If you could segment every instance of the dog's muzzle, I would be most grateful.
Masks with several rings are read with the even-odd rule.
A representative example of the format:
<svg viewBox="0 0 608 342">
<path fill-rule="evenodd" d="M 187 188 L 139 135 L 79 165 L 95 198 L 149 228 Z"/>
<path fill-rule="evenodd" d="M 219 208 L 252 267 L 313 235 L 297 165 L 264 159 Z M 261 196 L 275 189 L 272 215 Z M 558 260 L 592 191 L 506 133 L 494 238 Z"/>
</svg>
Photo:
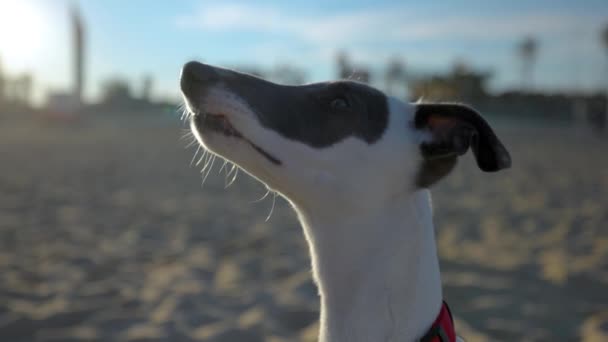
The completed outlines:
<svg viewBox="0 0 608 342">
<path fill-rule="evenodd" d="M 180 87 L 183 94 L 193 109 L 198 110 L 198 104 L 197 104 L 204 94 L 206 89 L 219 81 L 220 77 L 216 69 L 210 66 L 196 62 L 188 62 L 182 69 L 180 79 Z"/>
</svg>

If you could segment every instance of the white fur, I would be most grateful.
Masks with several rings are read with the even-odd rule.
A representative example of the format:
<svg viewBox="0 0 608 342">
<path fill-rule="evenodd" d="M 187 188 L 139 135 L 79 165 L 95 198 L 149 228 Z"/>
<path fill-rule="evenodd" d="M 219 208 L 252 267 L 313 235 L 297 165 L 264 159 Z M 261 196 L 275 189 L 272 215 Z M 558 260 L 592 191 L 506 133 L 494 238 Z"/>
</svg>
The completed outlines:
<svg viewBox="0 0 608 342">
<path fill-rule="evenodd" d="M 286 139 L 279 134 L 260 125 L 244 101 L 222 88 L 210 89 L 203 101 L 207 107 L 213 107 L 212 112 L 225 114 L 234 127 L 248 139 L 282 161 L 282 165 L 273 165 L 243 140 L 217 133 L 195 134 L 206 148 L 234 162 L 246 171 L 289 200 L 297 212 L 310 248 L 314 276 L 321 298 L 320 342 L 392 341 L 414 341 L 424 335 L 440 311 L 442 296 L 439 267 L 435 244 L 429 191 L 414 189 L 414 179 L 420 163 L 418 145 L 426 136 L 413 128 L 414 105 L 404 103 L 394 98 L 389 99 L 389 125 L 381 139 L 371 145 L 357 138 L 347 138 L 327 148 L 317 149 L 296 141 Z"/>
</svg>

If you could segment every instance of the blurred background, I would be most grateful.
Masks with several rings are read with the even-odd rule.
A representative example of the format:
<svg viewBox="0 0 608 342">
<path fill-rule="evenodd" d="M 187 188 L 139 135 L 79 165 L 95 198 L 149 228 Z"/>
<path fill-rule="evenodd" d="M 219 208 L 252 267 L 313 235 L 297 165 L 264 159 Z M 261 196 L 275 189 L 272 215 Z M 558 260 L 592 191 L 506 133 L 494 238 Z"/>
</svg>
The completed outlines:
<svg viewBox="0 0 608 342">
<path fill-rule="evenodd" d="M 315 341 L 317 332 L 318 298 L 311 280 L 307 249 L 294 213 L 282 199 L 266 193 L 265 187 L 217 161 L 203 187 L 201 169 L 207 163 L 180 120 L 178 78 L 181 65 L 193 59 L 249 72 L 280 83 L 297 84 L 342 78 L 366 82 L 404 100 L 463 101 L 482 111 L 512 153 L 513 169 L 495 174 L 481 174 L 469 156 L 434 191 L 435 219 L 445 295 L 455 313 L 457 332 L 469 341 L 608 341 L 608 131 L 608 1 L 466 1 L 236 1 L 0 0 L 0 341 Z"/>
</svg>

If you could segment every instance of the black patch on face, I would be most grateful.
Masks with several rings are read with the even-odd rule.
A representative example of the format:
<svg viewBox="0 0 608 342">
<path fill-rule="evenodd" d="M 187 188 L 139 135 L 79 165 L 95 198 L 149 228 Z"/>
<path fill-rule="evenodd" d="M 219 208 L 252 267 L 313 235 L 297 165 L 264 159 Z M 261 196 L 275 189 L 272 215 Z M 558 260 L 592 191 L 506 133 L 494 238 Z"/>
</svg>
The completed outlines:
<svg viewBox="0 0 608 342">
<path fill-rule="evenodd" d="M 473 151 L 477 163 L 480 169 L 486 172 L 495 172 L 510 167 L 511 159 L 508 152 L 489 125 L 478 112 L 469 107 L 458 104 L 419 104 L 417 108 L 414 125 L 418 129 L 428 130 L 432 136 L 430 141 L 422 143 L 420 147 L 423 160 L 416 179 L 416 186 L 422 188 L 431 186 L 450 172 L 457 162 L 457 157 L 464 154 L 470 147 Z"/>
<path fill-rule="evenodd" d="M 182 90 L 188 98 L 202 97 L 202 92 L 214 85 L 219 85 L 243 99 L 257 116 L 262 126 L 275 131 L 285 138 L 301 142 L 316 148 L 328 147 L 350 136 L 357 137 L 370 144 L 378 140 L 382 135 L 388 124 L 388 102 L 383 93 L 371 87 L 356 82 L 344 81 L 321 83 L 299 86 L 289 86 L 279 85 L 253 76 L 229 70 L 217 68 L 198 63 L 188 63 L 182 73 Z"/>
<path fill-rule="evenodd" d="M 270 101 L 275 103 L 269 106 L 258 98 L 253 99 L 253 107 L 257 114 L 262 125 L 277 132 L 286 138 L 302 142 L 316 148 L 328 147 L 350 136 L 357 137 L 370 144 L 378 140 L 382 135 L 388 124 L 388 109 L 386 97 L 380 92 L 370 87 L 353 82 L 339 81 L 340 82 L 314 84 L 305 86 L 284 88 L 280 95 Z"/>
</svg>

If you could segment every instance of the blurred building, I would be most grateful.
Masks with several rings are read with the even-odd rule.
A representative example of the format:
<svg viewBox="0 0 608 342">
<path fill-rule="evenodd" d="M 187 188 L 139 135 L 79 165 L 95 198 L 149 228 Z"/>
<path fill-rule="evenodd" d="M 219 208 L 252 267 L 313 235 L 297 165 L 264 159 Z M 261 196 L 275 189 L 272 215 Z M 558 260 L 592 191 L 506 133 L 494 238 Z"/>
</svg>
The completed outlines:
<svg viewBox="0 0 608 342">
<path fill-rule="evenodd" d="M 124 79 L 120 78 L 112 78 L 104 82 L 102 86 L 102 95 L 101 103 L 105 104 L 109 106 L 113 106 L 124 107 L 137 100 L 132 94 L 131 88 L 128 81 Z"/>
<path fill-rule="evenodd" d="M 428 77 L 423 77 L 411 81 L 410 86 L 411 97 L 416 100 L 421 98 L 429 100 L 476 102 L 484 99 L 489 96 L 487 89 L 487 81 L 491 78 L 491 73 L 472 70 L 465 64 L 461 62 L 456 62 L 450 73 L 443 75 L 435 75 Z"/>
<path fill-rule="evenodd" d="M 10 75 L 4 72 L 2 65 L 0 64 L 0 109 L 12 109 L 10 110 L 28 108 L 31 106 L 31 100 L 33 85 L 33 78 L 31 74 L 25 73 L 18 75 Z"/>
<path fill-rule="evenodd" d="M 599 130 L 603 130 L 606 126 L 606 120 L 602 115 L 604 106 L 608 105 L 608 98 L 599 92 L 590 94 L 569 92 L 559 93 L 532 92 L 529 88 L 504 91 L 500 93 L 493 93 L 488 90 L 488 85 L 493 73 L 473 70 L 461 62 L 457 62 L 449 73 L 424 76 L 419 76 L 409 81 L 411 100 L 455 102 L 461 102 L 471 105 L 487 115 L 499 115 L 516 119 L 570 120 L 580 122 L 587 122 Z"/>
<path fill-rule="evenodd" d="M 81 105 L 81 103 L 77 97 L 73 93 L 63 92 L 50 92 L 47 96 L 46 109 L 52 114 L 72 114 L 76 112 Z"/>
<path fill-rule="evenodd" d="M 2 61 L 0 58 L 0 107 L 1 109 L 3 105 L 5 101 L 4 102 L 4 98 L 5 92 L 4 94 L 5 88 L 4 74 L 3 72 Z"/>
</svg>

